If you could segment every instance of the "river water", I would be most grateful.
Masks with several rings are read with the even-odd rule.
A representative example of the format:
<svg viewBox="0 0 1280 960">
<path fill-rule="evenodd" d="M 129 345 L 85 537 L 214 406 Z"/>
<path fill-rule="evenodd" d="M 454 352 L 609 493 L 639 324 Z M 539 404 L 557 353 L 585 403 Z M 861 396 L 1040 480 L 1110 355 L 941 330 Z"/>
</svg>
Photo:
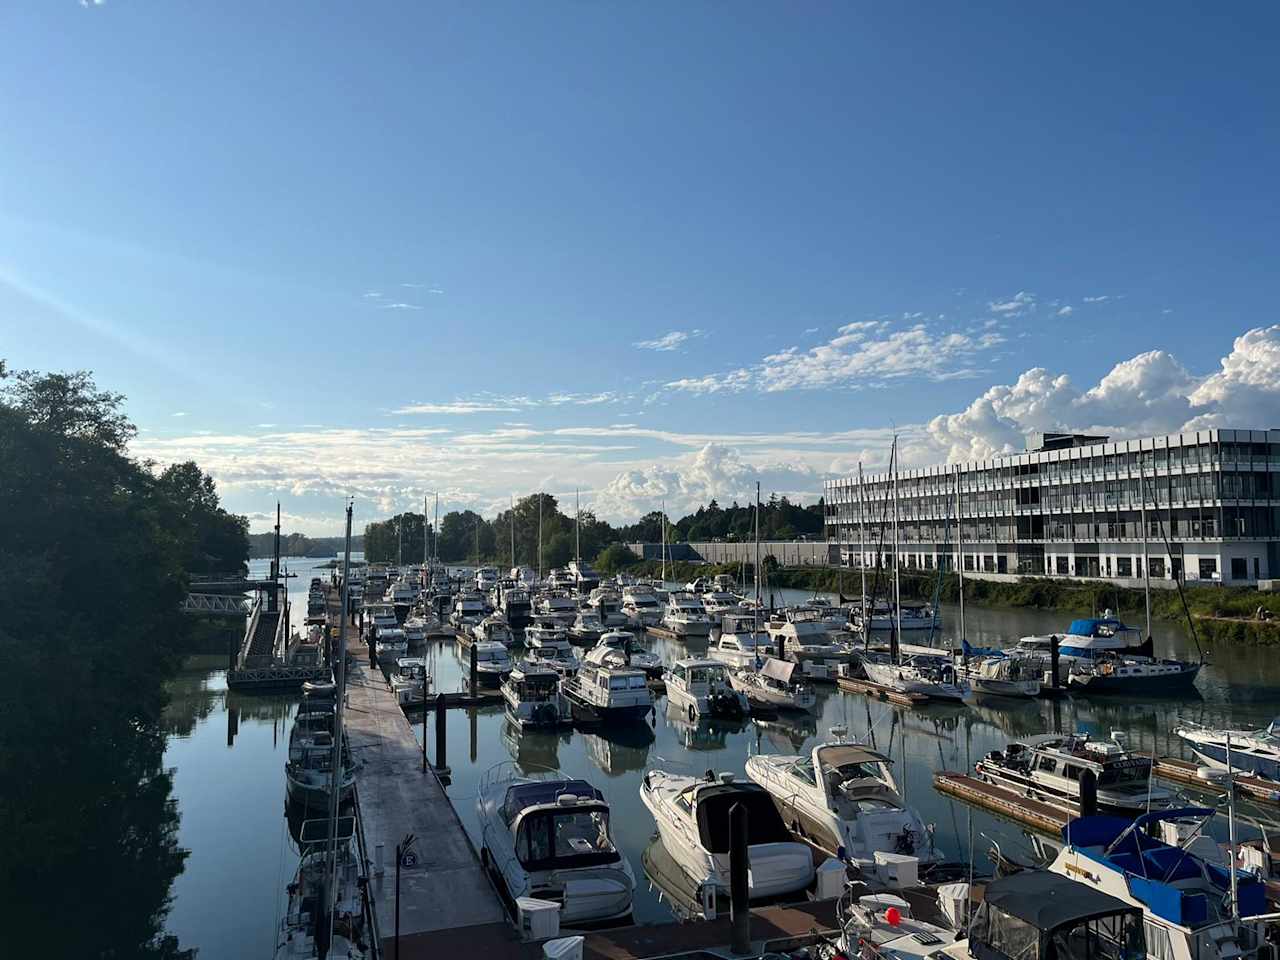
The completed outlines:
<svg viewBox="0 0 1280 960">
<path fill-rule="evenodd" d="M 708 770 L 742 772 L 748 754 L 806 752 L 838 723 L 897 760 L 895 772 L 906 798 L 936 829 L 936 843 L 952 859 L 969 860 L 970 815 L 979 872 L 990 869 L 984 855 L 995 838 L 1007 854 L 1028 855 L 1027 838 L 1019 827 L 936 794 L 931 778 L 938 769 L 962 770 L 1012 737 L 1054 730 L 1124 731 L 1133 747 L 1187 757 L 1172 730 L 1179 717 L 1244 726 L 1265 726 L 1280 701 L 1280 657 L 1258 647 L 1208 650 L 1212 663 L 1201 672 L 1196 695 L 1177 700 L 1137 703 L 1103 698 L 899 708 L 827 687 L 819 689 L 819 712 L 807 721 L 690 724 L 659 697 L 654 721 L 620 735 L 576 732 L 518 734 L 498 707 L 448 713 L 447 748 L 454 779 L 448 792 L 473 840 L 478 835 L 473 801 L 479 776 L 496 764 L 511 760 L 529 772 L 551 769 L 595 783 L 611 803 L 614 838 L 630 860 L 639 882 L 634 914 L 640 923 L 669 922 L 672 911 L 645 879 L 640 857 L 653 833 L 653 821 L 638 797 L 642 775 L 649 767 L 698 774 Z M 197 947 L 201 958 L 271 956 L 285 886 L 297 861 L 285 820 L 284 759 L 296 698 L 235 695 L 225 689 L 226 657 L 193 658 L 172 685 L 165 765 L 174 769 L 173 795 L 180 816 L 179 843 L 190 852 L 184 870 L 172 887 L 173 903 L 165 928 L 185 947 Z M 1062 630 L 1073 616 L 1093 612 L 966 609 L 966 634 L 975 645 L 1009 643 L 1024 635 Z M 438 690 L 459 690 L 464 670 L 452 643 L 433 645 Z M 1184 628 L 1157 621 L 1156 638 L 1159 652 L 1194 657 L 1196 647 Z M 306 585 L 324 561 L 290 560 L 290 595 L 305 604 Z M 699 649 L 652 638 L 646 645 L 668 661 Z M 943 636 L 955 636 L 957 610 L 943 608 Z M 1280 811 L 1248 808 L 1249 816 L 1280 820 Z M 434 718 L 428 719 L 427 742 L 434 752 Z M 788 601 L 804 598 L 800 591 L 786 591 Z"/>
</svg>

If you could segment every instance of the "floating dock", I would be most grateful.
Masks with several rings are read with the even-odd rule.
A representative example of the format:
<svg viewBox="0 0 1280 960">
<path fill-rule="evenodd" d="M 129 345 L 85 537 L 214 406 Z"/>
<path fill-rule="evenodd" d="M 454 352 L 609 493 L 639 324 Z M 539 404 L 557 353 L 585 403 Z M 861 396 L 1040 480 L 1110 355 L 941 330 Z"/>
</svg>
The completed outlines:
<svg viewBox="0 0 1280 960">
<path fill-rule="evenodd" d="M 358 659 L 348 670 L 345 727 L 352 756 L 357 763 L 357 802 L 366 845 L 373 861 L 370 867 L 370 887 L 384 956 L 391 956 L 389 943 L 395 932 L 395 851 L 405 834 L 415 834 L 414 865 L 401 868 L 400 913 L 401 935 L 447 931 L 466 944 L 471 927 L 505 922 L 505 913 L 497 893 L 486 876 L 464 828 L 434 770 L 423 770 L 423 754 L 408 720 L 380 672 Z"/>
<path fill-rule="evenodd" d="M 1208 792 L 1222 792 L 1225 783 L 1202 780 L 1198 775 L 1200 764 L 1172 757 L 1153 757 L 1153 773 L 1160 778 L 1189 785 Z M 1234 779 L 1238 794 L 1262 802 L 1280 805 L 1280 782 L 1237 772 Z"/>
<path fill-rule="evenodd" d="M 926 695 L 896 691 L 882 685 L 862 679 L 839 677 L 836 682 L 839 689 L 866 695 L 892 703 L 905 706 L 921 706 L 930 700 Z"/>
<path fill-rule="evenodd" d="M 951 771 L 940 771 L 934 775 L 934 786 L 938 791 L 1042 832 L 1058 835 L 1072 815 L 1064 809 L 1026 797 L 1014 791 L 994 786 L 969 775 Z"/>
</svg>

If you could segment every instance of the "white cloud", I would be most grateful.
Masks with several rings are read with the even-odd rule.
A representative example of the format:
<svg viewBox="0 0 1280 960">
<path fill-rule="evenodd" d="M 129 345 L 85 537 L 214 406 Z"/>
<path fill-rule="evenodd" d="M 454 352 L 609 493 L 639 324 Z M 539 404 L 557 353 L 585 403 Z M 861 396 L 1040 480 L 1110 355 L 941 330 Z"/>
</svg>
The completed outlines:
<svg viewBox="0 0 1280 960">
<path fill-rule="evenodd" d="M 541 398 L 487 394 L 445 402 L 424 402 L 405 405 L 391 410 L 390 414 L 426 414 L 459 415 L 482 413 L 513 413 L 534 408 L 555 408 L 567 406 L 595 406 L 618 402 L 628 397 L 612 390 L 594 393 L 578 393 L 556 392 Z"/>
<path fill-rule="evenodd" d="M 988 304 L 989 312 L 1011 316 L 1016 316 L 1027 310 L 1034 309 L 1036 301 L 1035 295 L 1026 291 L 1021 291 L 1005 301 L 993 301 Z"/>
<path fill-rule="evenodd" d="M 1188 429 L 1200 429 L 1212 426 L 1255 428 L 1272 428 L 1280 426 L 1280 324 L 1264 328 L 1255 328 L 1235 339 L 1231 353 L 1221 360 L 1221 370 L 1205 378 L 1190 395 L 1189 400 L 1198 413 L 1187 425 Z"/>
<path fill-rule="evenodd" d="M 423 309 L 420 305 L 412 304 L 405 302 L 389 302 L 380 305 L 380 309 L 407 310 L 415 311 Z"/>
<path fill-rule="evenodd" d="M 1070 316 L 1074 312 L 1072 307 L 1069 305 L 1064 305 L 1057 312 L 1057 316 L 1063 317 Z"/>
<path fill-rule="evenodd" d="M 804 333 L 809 334 L 817 333 L 820 328 L 818 327 L 805 328 Z"/>
<path fill-rule="evenodd" d="M 370 290 L 362 294 L 362 299 L 378 299 L 383 296 L 382 292 Z"/>
<path fill-rule="evenodd" d="M 171 417 L 179 418 L 186 417 L 188 414 L 184 411 L 172 412 Z"/>
<path fill-rule="evenodd" d="M 1097 296 L 1085 296 L 1082 298 L 1082 302 L 1087 303 L 1098 303 L 1105 302 L 1113 298 L 1109 295 L 1099 295 Z"/>
<path fill-rule="evenodd" d="M 974 362 L 979 354 L 1004 342 L 999 332 L 976 334 L 940 331 L 923 322 L 894 331 L 886 321 L 861 321 L 840 326 L 838 335 L 824 344 L 804 350 L 795 346 L 763 358 L 758 364 L 720 374 L 676 380 L 666 385 L 674 389 L 701 394 L 742 391 L 750 388 L 770 392 L 790 390 L 872 385 L 900 378 L 917 378 L 937 381 L 971 376 L 977 372 Z"/>
<path fill-rule="evenodd" d="M 517 412 L 517 406 L 479 401 L 456 400 L 448 402 L 410 404 L 393 409 L 391 414 L 403 414 L 466 415 L 482 413 L 508 413 Z"/>
<path fill-rule="evenodd" d="M 694 329 L 689 331 L 672 331 L 656 339 L 637 341 L 632 345 L 638 348 L 659 351 L 674 351 L 692 339 L 703 335 L 701 330 Z"/>
<path fill-rule="evenodd" d="M 427 293 L 434 295 L 441 295 L 444 293 L 444 289 L 433 287 L 427 289 Z"/>
</svg>

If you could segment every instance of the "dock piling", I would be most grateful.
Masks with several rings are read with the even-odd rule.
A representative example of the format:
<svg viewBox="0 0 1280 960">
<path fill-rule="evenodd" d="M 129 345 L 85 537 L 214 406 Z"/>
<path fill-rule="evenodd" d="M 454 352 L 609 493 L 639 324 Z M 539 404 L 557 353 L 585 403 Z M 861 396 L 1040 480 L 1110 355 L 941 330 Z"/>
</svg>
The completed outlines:
<svg viewBox="0 0 1280 960">
<path fill-rule="evenodd" d="M 740 955 L 750 953 L 750 924 L 748 858 L 749 814 L 745 804 L 735 802 L 730 811 L 730 862 L 731 952 Z"/>
<path fill-rule="evenodd" d="M 1056 690 L 1060 687 L 1059 670 L 1059 663 L 1060 659 L 1059 646 L 1059 636 L 1053 635 L 1050 640 L 1051 687 Z"/>
<path fill-rule="evenodd" d="M 469 645 L 469 692 L 473 698 L 478 695 L 478 658 L 476 645 L 473 643 Z"/>
<path fill-rule="evenodd" d="M 436 699 L 436 772 L 443 778 L 447 778 L 450 772 L 447 762 L 447 752 L 446 719 L 447 715 L 445 694 L 438 693 Z"/>
</svg>

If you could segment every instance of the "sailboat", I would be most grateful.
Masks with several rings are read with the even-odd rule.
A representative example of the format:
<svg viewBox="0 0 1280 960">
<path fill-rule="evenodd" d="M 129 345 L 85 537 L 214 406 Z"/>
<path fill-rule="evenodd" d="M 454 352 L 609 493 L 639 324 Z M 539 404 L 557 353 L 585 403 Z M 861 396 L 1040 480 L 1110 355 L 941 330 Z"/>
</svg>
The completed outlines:
<svg viewBox="0 0 1280 960">
<path fill-rule="evenodd" d="M 890 466 L 894 512 L 893 529 L 893 604 L 897 618 L 888 654 L 869 654 L 863 658 L 863 668 L 869 680 L 887 689 L 902 693 L 926 696 L 932 699 L 962 701 L 968 692 L 968 684 L 959 677 L 949 654 L 916 653 L 903 657 L 900 644 L 902 609 L 899 570 L 899 521 L 897 487 L 897 436 L 891 449 Z"/>
</svg>

